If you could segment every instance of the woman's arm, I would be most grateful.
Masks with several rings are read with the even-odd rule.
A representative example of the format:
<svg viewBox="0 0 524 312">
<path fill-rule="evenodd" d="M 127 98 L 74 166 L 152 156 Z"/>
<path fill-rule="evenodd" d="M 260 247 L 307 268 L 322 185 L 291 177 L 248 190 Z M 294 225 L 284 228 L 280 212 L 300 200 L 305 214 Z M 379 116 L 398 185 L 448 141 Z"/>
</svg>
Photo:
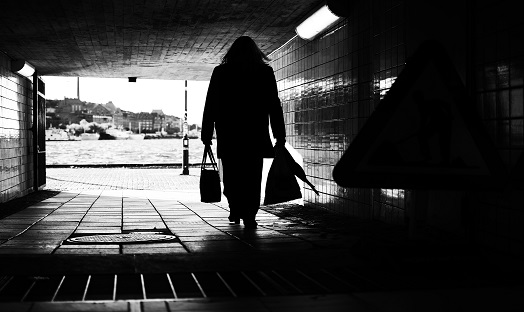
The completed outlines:
<svg viewBox="0 0 524 312">
<path fill-rule="evenodd" d="M 269 89 L 270 93 L 269 104 L 269 111 L 271 128 L 274 136 L 279 144 L 285 143 L 285 137 L 286 137 L 284 120 L 283 116 L 283 112 L 280 99 L 278 95 L 278 89 L 275 76 L 272 68 L 268 66 L 270 72 L 269 77 Z"/>
<path fill-rule="evenodd" d="M 201 139 L 204 144 L 209 145 L 211 144 L 215 124 L 216 112 L 218 107 L 219 95 L 219 90 L 217 74 L 217 68 L 215 67 L 212 74 L 208 90 L 203 114 L 201 135 Z"/>
</svg>

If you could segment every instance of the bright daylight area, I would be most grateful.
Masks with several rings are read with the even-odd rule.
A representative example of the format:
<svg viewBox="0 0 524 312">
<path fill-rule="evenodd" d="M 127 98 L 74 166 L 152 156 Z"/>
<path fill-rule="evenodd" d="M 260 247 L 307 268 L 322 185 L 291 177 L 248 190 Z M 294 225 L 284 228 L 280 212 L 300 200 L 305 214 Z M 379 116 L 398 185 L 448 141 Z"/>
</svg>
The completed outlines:
<svg viewBox="0 0 524 312">
<path fill-rule="evenodd" d="M 200 125 L 209 81 L 188 81 L 178 80 L 137 79 L 135 83 L 124 78 L 66 77 L 46 76 L 44 80 L 46 84 L 46 143 L 48 165 L 81 164 L 146 163 L 182 163 L 182 139 L 186 133 L 184 127 L 187 90 L 187 134 L 191 141 L 192 152 L 190 156 L 190 162 L 197 163 L 201 156 L 203 146 L 200 142 Z M 167 142 L 162 139 L 174 139 Z M 80 140 L 83 143 L 72 143 Z"/>
<path fill-rule="evenodd" d="M 184 102 L 185 80 L 168 80 L 142 79 L 138 78 L 136 82 L 128 82 L 128 78 L 108 78 L 80 77 L 80 100 L 104 105 L 110 101 L 117 107 L 123 110 L 134 112 L 150 112 L 154 109 L 161 109 L 166 115 L 174 115 L 181 118 L 184 113 Z M 43 76 L 46 84 L 46 100 L 62 100 L 66 98 L 77 98 L 77 77 Z M 188 81 L 188 123 L 193 124 L 200 124 L 209 81 Z"/>
</svg>

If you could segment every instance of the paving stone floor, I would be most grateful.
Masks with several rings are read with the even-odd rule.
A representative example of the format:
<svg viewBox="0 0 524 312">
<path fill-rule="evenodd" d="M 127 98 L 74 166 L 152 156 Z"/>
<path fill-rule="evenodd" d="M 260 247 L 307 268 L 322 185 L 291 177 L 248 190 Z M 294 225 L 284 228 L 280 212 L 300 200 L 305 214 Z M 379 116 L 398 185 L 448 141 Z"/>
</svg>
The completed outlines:
<svg viewBox="0 0 524 312">
<path fill-rule="evenodd" d="M 223 252 L 253 250 L 265 250 L 277 248 L 285 243 L 287 249 L 311 248 L 322 243 L 322 239 L 306 238 L 300 235 L 314 229 L 299 223 L 283 219 L 261 210 L 258 216 L 259 228 L 248 237 L 242 225 L 230 224 L 227 219 L 229 213 L 225 203 L 209 204 L 199 202 L 197 194 L 132 190 L 103 190 L 101 191 L 84 191 L 80 192 L 64 191 L 53 197 L 32 205 L 0 221 L 0 254 L 106 254 L 167 253 Z M 65 240 L 72 236 L 137 232 L 156 232 L 174 234 L 179 240 L 170 242 L 139 244 L 64 244 Z"/>
<path fill-rule="evenodd" d="M 46 190 L 12 202 L 1 209 L 0 230 L 0 290 L 12 280 L 28 282 L 19 276 L 31 276 L 34 285 L 40 285 L 42 279 L 70 276 L 93 277 L 93 283 L 120 274 L 134 274 L 147 281 L 154 274 L 191 274 L 195 279 L 211 273 L 239 274 L 255 285 L 266 285 L 255 279 L 262 276 L 275 285 L 259 287 L 257 296 L 204 297 L 146 299 L 146 291 L 136 299 L 84 300 L 60 301 L 25 300 L 29 292 L 17 300 L 0 300 L 0 311 L 466 311 L 524 311 L 522 273 L 521 266 L 498 254 L 492 255 L 469 250 L 459 243 L 412 242 L 408 239 L 404 228 L 359 220 L 293 204 L 263 207 L 257 216 L 260 228 L 252 230 L 227 222 L 228 210 L 226 201 L 210 204 L 200 203 L 198 189 L 198 169 L 192 168 L 188 176 L 180 176 L 181 169 L 75 168 L 48 168 Z M 67 242 L 68 238 L 75 238 L 91 235 L 124 234 L 133 233 L 175 235 L 175 240 L 141 243 L 102 243 L 82 244 Z M 292 271 L 310 277 L 295 287 L 296 293 L 275 296 L 272 291 L 282 288 L 269 277 Z M 342 281 L 342 276 L 350 276 L 352 286 L 344 291 L 300 291 L 308 282 L 319 287 L 335 289 L 334 283 Z M 331 278 L 328 287 L 318 278 L 311 278 L 319 269 L 329 273 Z M 236 286 L 235 291 L 240 294 L 242 287 Z"/>
</svg>

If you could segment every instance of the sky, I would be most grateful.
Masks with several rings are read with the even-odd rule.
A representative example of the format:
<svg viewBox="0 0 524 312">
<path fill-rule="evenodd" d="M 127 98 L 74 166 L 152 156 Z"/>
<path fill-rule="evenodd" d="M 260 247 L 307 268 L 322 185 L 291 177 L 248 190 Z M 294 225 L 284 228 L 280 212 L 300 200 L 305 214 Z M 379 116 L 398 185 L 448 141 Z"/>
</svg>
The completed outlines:
<svg viewBox="0 0 524 312">
<path fill-rule="evenodd" d="M 154 109 L 161 109 L 165 114 L 183 117 L 185 105 L 184 80 L 164 80 L 142 79 L 138 78 L 136 82 L 128 82 L 129 79 L 80 77 L 80 100 L 90 102 L 104 104 L 110 101 L 121 109 L 134 112 L 150 112 Z M 209 81 L 188 81 L 188 124 L 201 124 L 202 117 Z M 46 91 L 46 99 L 51 100 L 69 98 L 77 98 L 77 77 L 44 76 Z"/>
</svg>

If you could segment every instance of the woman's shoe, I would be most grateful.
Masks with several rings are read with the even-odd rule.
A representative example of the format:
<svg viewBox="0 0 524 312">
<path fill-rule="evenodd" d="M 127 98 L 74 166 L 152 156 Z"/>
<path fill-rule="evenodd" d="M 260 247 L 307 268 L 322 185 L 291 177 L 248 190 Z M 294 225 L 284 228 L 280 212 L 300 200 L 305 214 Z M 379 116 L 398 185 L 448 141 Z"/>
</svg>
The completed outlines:
<svg viewBox="0 0 524 312">
<path fill-rule="evenodd" d="M 230 222 L 236 224 L 240 224 L 240 218 L 233 217 L 229 216 L 228 218 Z"/>
<path fill-rule="evenodd" d="M 256 229 L 258 224 L 255 220 L 244 220 L 244 227 L 247 229 Z"/>
</svg>

